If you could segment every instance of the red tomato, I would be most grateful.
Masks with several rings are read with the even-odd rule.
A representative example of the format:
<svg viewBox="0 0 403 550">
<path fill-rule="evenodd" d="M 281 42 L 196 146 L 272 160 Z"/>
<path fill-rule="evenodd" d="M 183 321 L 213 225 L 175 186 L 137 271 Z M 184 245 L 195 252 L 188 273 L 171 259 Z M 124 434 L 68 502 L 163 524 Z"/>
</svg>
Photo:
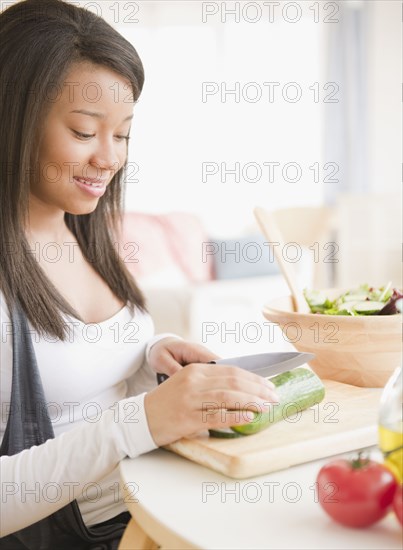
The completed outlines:
<svg viewBox="0 0 403 550">
<path fill-rule="evenodd" d="M 401 485 L 397 488 L 393 501 L 393 508 L 396 515 L 401 524 L 403 525 L 403 485 Z"/>
<path fill-rule="evenodd" d="M 363 458 L 359 455 L 357 459 L 351 460 L 340 459 L 329 463 L 321 468 L 317 477 L 319 502 L 324 510 L 337 522 L 352 527 L 365 527 L 373 524 L 384 517 L 392 503 L 397 487 L 397 483 L 392 473 L 383 465 L 369 459 Z"/>
</svg>

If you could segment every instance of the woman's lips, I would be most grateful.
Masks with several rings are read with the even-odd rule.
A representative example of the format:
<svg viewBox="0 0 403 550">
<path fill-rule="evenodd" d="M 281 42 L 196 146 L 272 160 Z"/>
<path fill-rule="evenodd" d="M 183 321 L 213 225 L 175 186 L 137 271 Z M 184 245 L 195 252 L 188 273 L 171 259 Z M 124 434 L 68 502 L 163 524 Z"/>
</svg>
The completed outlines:
<svg viewBox="0 0 403 550">
<path fill-rule="evenodd" d="M 100 180 L 89 178 L 85 178 L 73 177 L 74 181 L 77 186 L 81 189 L 86 192 L 90 195 L 96 197 L 101 197 L 105 193 L 106 189 L 106 185 L 107 185 L 105 180 Z"/>
</svg>

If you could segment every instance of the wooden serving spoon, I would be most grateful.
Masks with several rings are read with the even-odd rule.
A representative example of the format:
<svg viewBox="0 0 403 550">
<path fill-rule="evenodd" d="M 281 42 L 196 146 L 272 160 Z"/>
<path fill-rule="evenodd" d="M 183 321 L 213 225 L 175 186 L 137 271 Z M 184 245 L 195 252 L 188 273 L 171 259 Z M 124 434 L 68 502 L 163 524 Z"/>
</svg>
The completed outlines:
<svg viewBox="0 0 403 550">
<path fill-rule="evenodd" d="M 290 290 L 294 312 L 309 313 L 309 308 L 303 295 L 298 286 L 293 268 L 284 260 L 282 252 L 284 249 L 284 245 L 283 238 L 274 217 L 273 213 L 266 210 L 260 207 L 256 207 L 254 210 L 255 217 L 263 233 L 270 243 L 276 243 L 276 246 L 273 246 L 275 256 L 279 266 Z"/>
</svg>

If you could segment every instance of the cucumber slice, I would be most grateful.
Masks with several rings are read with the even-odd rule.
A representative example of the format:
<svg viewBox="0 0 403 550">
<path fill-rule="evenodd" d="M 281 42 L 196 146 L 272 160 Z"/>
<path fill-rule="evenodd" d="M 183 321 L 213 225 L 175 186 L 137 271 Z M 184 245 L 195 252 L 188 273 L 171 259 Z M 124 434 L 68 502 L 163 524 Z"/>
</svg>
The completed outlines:
<svg viewBox="0 0 403 550">
<path fill-rule="evenodd" d="M 365 300 L 367 301 L 356 302 L 353 307 L 354 311 L 358 314 L 362 314 L 367 315 L 374 314 L 378 312 L 385 306 L 384 302 Z"/>
<path fill-rule="evenodd" d="M 244 435 L 251 435 L 267 428 L 271 425 L 281 420 L 299 413 L 301 411 L 321 402 L 325 395 L 325 389 L 323 384 L 319 377 L 310 369 L 302 368 L 297 368 L 270 378 L 275 385 L 279 400 L 279 404 L 273 404 L 272 410 L 260 414 L 255 412 L 255 420 L 249 423 L 243 425 L 230 427 L 233 431 Z"/>
<path fill-rule="evenodd" d="M 327 297 L 325 293 L 321 291 L 317 291 L 313 290 L 311 291 L 305 290 L 304 292 L 306 298 L 312 306 L 318 306 L 322 305 L 327 301 Z"/>
<path fill-rule="evenodd" d="M 309 291 L 308 289 L 304 289 L 304 295 L 312 313 L 323 313 L 327 309 L 332 307 L 332 301 L 328 300 L 326 296 L 323 292 L 319 291 Z"/>
<path fill-rule="evenodd" d="M 365 294 L 345 294 L 342 298 L 342 302 L 360 301 L 364 301 L 366 299 L 367 295 Z"/>
</svg>

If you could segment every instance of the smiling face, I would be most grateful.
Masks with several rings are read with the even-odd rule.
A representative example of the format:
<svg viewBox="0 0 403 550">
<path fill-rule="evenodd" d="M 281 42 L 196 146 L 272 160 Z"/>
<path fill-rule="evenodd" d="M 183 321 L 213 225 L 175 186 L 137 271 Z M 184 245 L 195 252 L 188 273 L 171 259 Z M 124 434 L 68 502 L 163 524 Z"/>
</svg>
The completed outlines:
<svg viewBox="0 0 403 550">
<path fill-rule="evenodd" d="M 59 94 L 51 104 L 44 121 L 39 148 L 39 177 L 37 182 L 30 187 L 30 202 L 40 206 L 42 211 L 48 211 L 54 213 L 58 210 L 78 215 L 93 212 L 114 175 L 124 166 L 127 156 L 127 146 L 134 104 L 129 81 L 107 68 L 84 63 L 73 65 L 59 89 Z"/>
</svg>

